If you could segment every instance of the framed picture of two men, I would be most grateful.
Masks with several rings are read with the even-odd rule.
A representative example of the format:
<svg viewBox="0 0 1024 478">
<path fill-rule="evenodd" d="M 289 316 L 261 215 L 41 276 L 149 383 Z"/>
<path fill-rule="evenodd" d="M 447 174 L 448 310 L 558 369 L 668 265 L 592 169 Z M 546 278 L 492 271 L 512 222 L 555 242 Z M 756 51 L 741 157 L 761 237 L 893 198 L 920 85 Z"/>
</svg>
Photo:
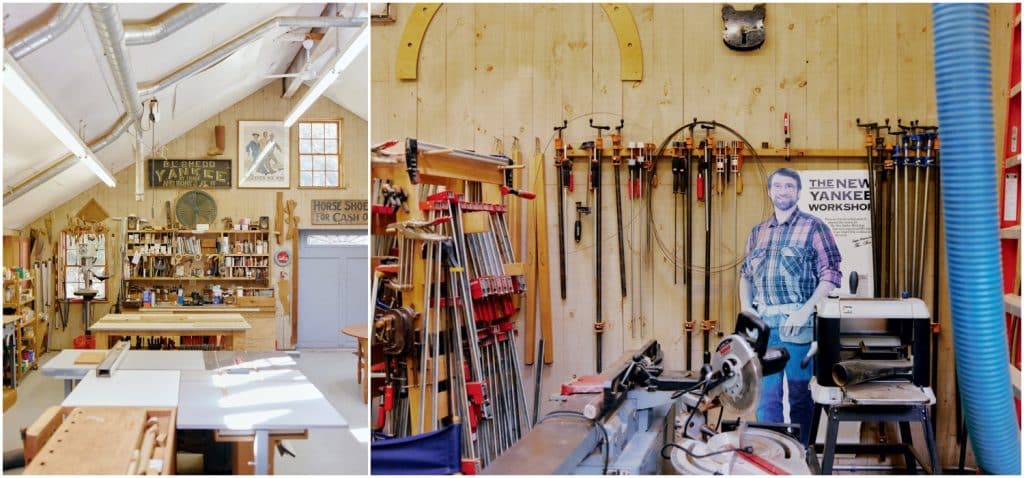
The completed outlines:
<svg viewBox="0 0 1024 478">
<path fill-rule="evenodd" d="M 288 188 L 290 179 L 290 153 L 289 130 L 279 121 L 238 121 L 238 188 Z"/>
</svg>

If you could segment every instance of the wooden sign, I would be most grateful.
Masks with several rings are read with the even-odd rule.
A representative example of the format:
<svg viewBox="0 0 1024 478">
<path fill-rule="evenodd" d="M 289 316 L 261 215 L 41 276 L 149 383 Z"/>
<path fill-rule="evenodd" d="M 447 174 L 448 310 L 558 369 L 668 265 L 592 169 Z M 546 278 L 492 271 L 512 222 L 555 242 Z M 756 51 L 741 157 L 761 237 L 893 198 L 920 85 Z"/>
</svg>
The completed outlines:
<svg viewBox="0 0 1024 478">
<path fill-rule="evenodd" d="M 232 159 L 203 159 L 199 160 L 181 159 L 168 160 L 160 159 L 153 159 L 148 161 L 149 188 L 232 188 Z"/>
<path fill-rule="evenodd" d="M 364 199 L 312 199 L 311 203 L 312 225 L 368 225 L 368 201 Z"/>
</svg>

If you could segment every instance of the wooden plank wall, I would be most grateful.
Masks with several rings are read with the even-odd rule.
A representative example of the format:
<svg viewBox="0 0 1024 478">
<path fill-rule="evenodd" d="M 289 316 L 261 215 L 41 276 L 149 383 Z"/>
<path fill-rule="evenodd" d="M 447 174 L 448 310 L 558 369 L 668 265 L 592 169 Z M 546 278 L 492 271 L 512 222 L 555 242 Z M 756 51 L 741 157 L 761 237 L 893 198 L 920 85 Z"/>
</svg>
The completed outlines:
<svg viewBox="0 0 1024 478">
<path fill-rule="evenodd" d="M 368 196 L 368 168 L 367 121 L 342 108 L 324 96 L 316 101 L 303 117 L 307 119 L 341 119 L 342 188 L 331 190 L 298 189 L 298 125 L 291 127 L 291 189 L 285 190 L 284 198 L 297 200 L 301 229 L 310 228 L 310 200 L 332 198 L 364 199 Z M 305 88 L 290 99 L 282 99 L 280 82 L 272 82 L 263 88 L 219 113 L 212 116 L 166 145 L 166 157 L 172 159 L 237 158 L 237 120 L 282 120 L 304 93 Z M 115 173 L 117 185 L 114 189 L 98 184 L 43 215 L 20 232 L 26 234 L 31 228 L 44 229 L 43 220 L 48 217 L 53 221 L 54 242 L 68 221 L 90 198 L 94 198 L 112 217 L 134 214 L 144 218 L 155 218 L 155 225 L 164 225 L 164 201 L 174 202 L 185 189 L 146 189 L 143 202 L 136 202 L 134 195 L 134 165 Z M 207 189 L 218 206 L 218 218 L 231 217 L 236 223 L 240 217 L 256 218 L 267 215 L 273 222 L 277 189 L 241 189 L 237 188 L 237 161 L 233 166 L 233 189 Z M 56 349 L 71 348 L 73 338 L 83 333 L 80 305 L 72 305 L 68 328 L 54 330 L 53 345 Z M 226 126 L 226 148 L 223 156 L 209 157 L 205 153 L 213 143 L 214 126 L 219 124 Z M 286 348 L 290 337 L 290 312 L 278 308 L 277 331 L 278 343 Z M 95 317 L 103 317 L 112 307 L 112 303 L 95 303 L 94 308 Z M 272 285 L 276 285 L 281 272 L 290 272 L 291 268 L 271 267 Z M 119 275 L 109 278 L 109 294 L 114 295 Z M 284 241 L 281 246 L 272 243 L 272 250 L 283 248 L 290 250 L 290 242 Z M 106 220 L 107 227 L 116 232 L 117 221 Z M 117 251 L 120 243 L 113 240 L 107 252 Z M 365 229 L 365 225 L 354 227 L 332 227 L 336 229 Z M 219 223 L 210 225 L 212 229 L 219 230 L 224 226 Z M 47 258 L 53 253 L 48 246 L 43 253 Z M 315 228 L 331 229 L 330 225 Z"/>
<path fill-rule="evenodd" d="M 722 122 L 741 132 L 753 144 L 783 145 L 782 117 L 791 113 L 793 148 L 861 148 L 864 138 L 854 121 L 920 120 L 922 124 L 937 124 L 933 74 L 931 16 L 929 5 L 843 4 L 767 4 L 767 42 L 754 52 L 734 52 L 721 43 L 721 4 L 629 5 L 639 29 L 644 57 L 644 81 L 619 82 L 618 49 L 607 18 L 599 5 L 445 5 L 439 10 L 424 38 L 417 81 L 397 81 L 394 70 L 397 43 L 413 5 L 393 4 L 398 22 L 373 27 L 372 92 L 372 141 L 412 137 L 456 147 L 490 151 L 495 136 L 509 144 L 518 135 L 529 159 L 534 136 L 540 138 L 550 169 L 552 128 L 568 118 L 567 140 L 573 144 L 593 138 L 586 118 L 606 124 L 625 118 L 624 141 L 660 142 L 671 132 L 695 117 Z M 662 185 L 655 190 L 654 228 L 664 245 L 632 280 L 641 280 L 644 295 L 619 299 L 614 228 L 613 176 L 609 165 L 603 174 L 605 189 L 602 255 L 606 258 L 602 278 L 605 329 L 605 363 L 655 337 L 665 347 L 668 368 L 683 368 L 683 284 L 673 285 L 671 258 L 673 224 L 668 171 L 662 171 Z M 593 218 L 584 218 L 584 239 L 579 245 L 567 239 L 569 297 L 563 302 L 554 291 L 555 363 L 543 370 L 541 398 L 557 391 L 560 384 L 579 374 L 594 373 L 593 305 L 594 285 Z M 751 227 L 768 215 L 763 176 L 750 161 L 745 169 L 745 190 L 736 203 L 730 198 L 713 206 L 719 228 L 711 267 L 724 267 L 734 262 Z M 943 328 L 940 357 L 938 442 L 944 466 L 956 465 L 951 343 L 948 302 L 937 308 Z M 1012 4 L 992 4 L 995 124 L 1003 125 Z M 712 316 L 726 318 L 719 330 L 730 331 L 737 309 L 736 268 L 712 276 Z M 863 160 L 798 159 L 788 165 L 803 169 L 864 169 Z M 695 266 L 703 268 L 703 211 L 697 208 L 694 223 Z M 555 173 L 547 170 L 548 218 L 555 221 Z M 578 188 L 566 202 L 567 231 L 575 219 L 574 201 L 585 201 L 585 190 Z M 702 281 L 694 281 L 695 310 L 701 311 Z M 637 255 L 644 241 L 627 241 L 627 254 Z M 635 331 L 629 328 L 634 307 L 643 313 Z M 781 159 L 764 160 L 764 172 L 785 164 Z M 582 165 L 576 164 L 577 185 L 587 178 Z M 557 251 L 557 227 L 550 231 L 551 251 Z M 551 284 L 558 282 L 557 260 L 552 259 Z M 626 220 L 627 227 L 639 227 L 639 220 Z M 532 367 L 524 367 L 524 376 L 533 377 Z M 931 284 L 923 295 L 931 303 Z M 699 344 L 692 353 L 699 364 Z M 526 383 L 532 401 L 532 379 Z"/>
</svg>

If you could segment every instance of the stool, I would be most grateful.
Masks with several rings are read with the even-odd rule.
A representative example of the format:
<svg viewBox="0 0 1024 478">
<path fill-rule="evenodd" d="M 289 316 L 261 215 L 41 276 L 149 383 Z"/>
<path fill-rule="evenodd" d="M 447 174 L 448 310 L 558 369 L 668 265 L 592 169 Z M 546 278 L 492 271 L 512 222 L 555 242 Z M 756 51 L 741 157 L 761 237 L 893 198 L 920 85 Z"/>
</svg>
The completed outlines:
<svg viewBox="0 0 1024 478">
<path fill-rule="evenodd" d="M 826 413 L 828 421 L 821 465 L 821 474 L 832 474 L 835 453 L 900 453 L 904 455 L 908 473 L 916 473 L 915 463 L 925 464 L 914 450 L 910 427 L 910 422 L 920 422 L 923 427 L 932 474 L 941 473 L 929 411 L 929 404 L 920 403 L 901 405 L 845 405 L 833 405 L 816 403 L 811 424 L 810 437 L 817 437 L 818 425 L 823 409 Z M 901 439 L 899 444 L 836 444 L 839 425 L 841 421 L 851 421 L 898 422 Z"/>
</svg>

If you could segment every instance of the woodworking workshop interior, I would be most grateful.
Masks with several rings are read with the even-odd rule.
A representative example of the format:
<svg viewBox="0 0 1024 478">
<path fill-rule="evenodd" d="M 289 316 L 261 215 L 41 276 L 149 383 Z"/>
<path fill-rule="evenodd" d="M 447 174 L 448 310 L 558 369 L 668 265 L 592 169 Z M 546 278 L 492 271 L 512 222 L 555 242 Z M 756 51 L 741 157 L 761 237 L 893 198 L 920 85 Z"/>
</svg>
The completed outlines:
<svg viewBox="0 0 1024 478">
<path fill-rule="evenodd" d="M 3 22 L 3 182 L 3 474 L 561 475 L 572 474 L 794 475 L 1021 474 L 1020 3 L 169 3 L 0 3 Z"/>
<path fill-rule="evenodd" d="M 1020 474 L 1020 275 L 1019 270 L 1020 4 L 480 4 L 384 4 L 371 10 L 371 219 L 374 317 L 371 353 L 371 469 L 373 473 L 591 474 Z"/>
<path fill-rule="evenodd" d="M 367 475 L 370 438 L 364 382 L 368 329 L 368 228 L 369 8 L 364 3 L 218 3 L 166 4 L 136 3 L 3 4 L 3 404 L 4 474 L 206 474 Z"/>
</svg>

